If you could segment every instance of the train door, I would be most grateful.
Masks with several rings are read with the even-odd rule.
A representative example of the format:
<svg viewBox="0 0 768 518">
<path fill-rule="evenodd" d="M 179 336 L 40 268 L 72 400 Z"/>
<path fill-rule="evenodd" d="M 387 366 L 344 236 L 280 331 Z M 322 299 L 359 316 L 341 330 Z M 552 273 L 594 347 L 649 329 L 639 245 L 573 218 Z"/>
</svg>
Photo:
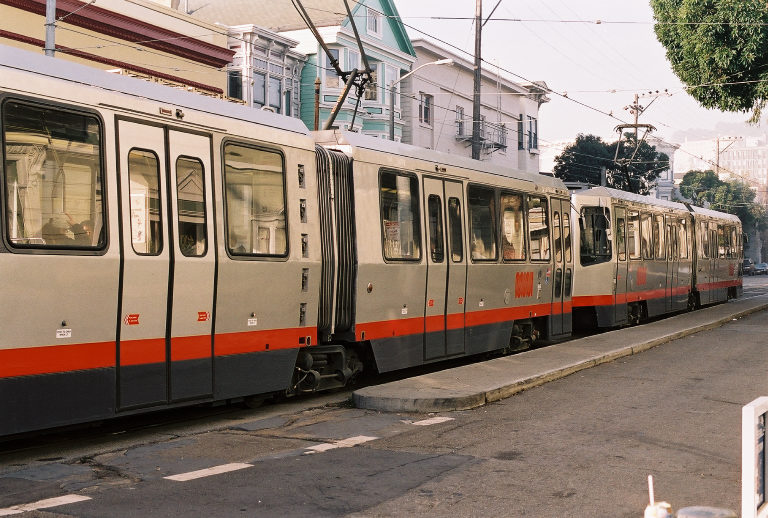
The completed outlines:
<svg viewBox="0 0 768 518">
<path fill-rule="evenodd" d="M 681 305 L 680 309 L 684 309 L 688 307 L 692 309 L 693 300 L 691 290 L 693 275 L 692 266 L 694 263 L 693 258 L 694 250 L 692 237 L 693 223 L 692 216 L 688 215 L 678 219 L 678 246 L 679 256 L 678 281 L 681 293 L 680 296 Z"/>
<path fill-rule="evenodd" d="M 616 249 L 616 267 L 614 281 L 614 322 L 616 325 L 625 324 L 627 321 L 627 289 L 628 269 L 626 221 L 626 207 L 615 207 L 615 226 L 614 226 Z"/>
<path fill-rule="evenodd" d="M 464 247 L 465 240 L 464 219 L 464 206 L 463 185 L 459 182 L 446 181 L 444 184 L 447 202 L 448 258 L 448 277 L 446 293 L 446 349 L 447 355 L 461 354 L 465 352 L 465 307 L 467 276 L 467 259 Z"/>
<path fill-rule="evenodd" d="M 172 254 L 172 278 L 169 331 L 170 351 L 170 399 L 175 401 L 212 395 L 213 389 L 212 333 L 215 267 L 214 220 L 212 209 L 211 141 L 209 136 L 168 131 L 168 147 L 170 170 L 168 188 L 171 203 L 168 221 L 172 221 L 169 243 Z"/>
<path fill-rule="evenodd" d="M 703 306 L 712 302 L 712 290 L 714 275 L 714 268 L 716 260 L 713 253 L 716 248 L 713 244 L 713 239 L 716 243 L 716 230 L 711 230 L 707 221 L 700 221 L 698 230 L 700 235 L 700 248 L 698 256 L 697 276 L 696 283 L 699 292 L 700 302 Z"/>
<path fill-rule="evenodd" d="M 572 328 L 571 299 L 572 274 L 573 270 L 570 233 L 570 204 L 568 200 L 561 200 L 553 198 L 551 202 L 554 251 L 553 292 L 551 315 L 551 335 L 555 337 L 570 333 Z"/>
<path fill-rule="evenodd" d="M 709 233 L 706 221 L 698 221 L 694 220 L 696 241 L 697 248 L 696 255 L 695 287 L 698 292 L 700 305 L 708 304 L 709 294 L 705 287 L 709 281 Z"/>
<path fill-rule="evenodd" d="M 424 360 L 431 360 L 464 352 L 464 303 L 466 280 L 466 264 L 463 251 L 463 235 L 461 217 L 463 210 L 461 183 L 424 177 L 424 201 L 428 243 L 425 318 Z"/>
<path fill-rule="evenodd" d="M 167 402 L 167 379 L 168 359 L 166 343 L 170 265 L 171 252 L 167 242 L 169 234 L 166 171 L 165 131 L 162 127 L 118 120 L 118 153 L 120 177 L 122 258 L 118 344 L 118 404 L 121 409 Z"/>
<path fill-rule="evenodd" d="M 118 120 L 118 149 L 120 174 L 122 263 L 118 344 L 118 404 L 121 409 L 161 404 L 172 400 L 191 399 L 212 394 L 212 323 L 215 250 L 208 242 L 213 233 L 210 175 L 210 137 L 169 131 L 165 127 Z"/>
<path fill-rule="evenodd" d="M 675 217 L 667 214 L 665 227 L 667 248 L 667 263 L 668 265 L 666 307 L 667 312 L 675 311 L 680 308 L 680 294 L 678 288 L 680 280 L 679 268 L 680 269 L 679 239 L 678 223 Z"/>
</svg>

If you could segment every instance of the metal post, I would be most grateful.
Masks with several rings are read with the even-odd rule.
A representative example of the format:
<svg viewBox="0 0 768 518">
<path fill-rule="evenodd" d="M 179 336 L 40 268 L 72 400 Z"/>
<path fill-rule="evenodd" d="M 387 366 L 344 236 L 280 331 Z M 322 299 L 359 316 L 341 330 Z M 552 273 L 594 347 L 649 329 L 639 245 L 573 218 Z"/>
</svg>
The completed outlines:
<svg viewBox="0 0 768 518">
<path fill-rule="evenodd" d="M 719 134 L 716 138 L 716 175 L 719 180 L 720 174 L 720 139 Z"/>
<path fill-rule="evenodd" d="M 476 0 L 476 10 L 475 23 L 476 27 L 475 48 L 474 92 L 473 111 L 472 159 L 480 160 L 480 133 L 481 127 L 480 116 L 480 109 L 481 105 L 480 100 L 481 76 L 481 40 L 482 18 L 482 0 Z"/>
<path fill-rule="evenodd" d="M 321 81 L 319 77 L 316 77 L 314 84 L 315 99 L 314 112 L 314 129 L 316 132 L 319 128 L 320 96 L 320 91 Z"/>
<path fill-rule="evenodd" d="M 55 57 L 55 33 L 56 11 L 56 0 L 46 0 L 46 21 L 45 25 L 46 29 L 45 34 L 45 55 L 51 57 Z"/>
<path fill-rule="evenodd" d="M 394 141 L 395 130 L 394 127 L 395 122 L 394 119 L 395 97 L 396 95 L 396 83 L 393 81 L 390 88 L 390 97 L 389 132 L 390 141 Z"/>
</svg>

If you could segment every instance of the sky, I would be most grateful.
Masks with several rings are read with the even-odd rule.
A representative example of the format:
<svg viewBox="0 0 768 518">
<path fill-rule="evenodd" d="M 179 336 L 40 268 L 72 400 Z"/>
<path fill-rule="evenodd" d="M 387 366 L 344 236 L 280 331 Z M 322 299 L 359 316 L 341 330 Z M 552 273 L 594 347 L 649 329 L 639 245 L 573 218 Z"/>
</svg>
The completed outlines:
<svg viewBox="0 0 768 518">
<path fill-rule="evenodd" d="M 491 19 L 484 25 L 482 33 L 482 57 L 488 64 L 498 64 L 504 75 L 517 82 L 544 80 L 552 90 L 563 95 L 550 94 L 551 101 L 541 107 L 539 118 L 539 137 L 542 153 L 557 143 L 574 140 L 578 133 L 599 135 L 605 139 L 616 140 L 615 126 L 634 118 L 623 108 L 632 103 L 636 93 L 640 95 L 640 105 L 647 107 L 638 122 L 655 125 L 654 135 L 666 141 L 676 143 L 721 135 L 752 134 L 768 130 L 764 124 L 758 127 L 746 124 L 749 113 L 729 113 L 704 109 L 682 89 L 682 83 L 675 75 L 653 30 L 653 15 L 649 0 L 501 0 Z M 425 33 L 473 53 L 475 0 L 394 0 L 411 38 L 429 38 Z M 487 17 L 499 0 L 483 0 L 483 18 Z M 437 17 L 464 17 L 464 20 L 446 20 Z M 573 101 L 578 101 L 605 113 L 601 113 Z M 609 112 L 622 121 L 610 117 Z"/>
</svg>

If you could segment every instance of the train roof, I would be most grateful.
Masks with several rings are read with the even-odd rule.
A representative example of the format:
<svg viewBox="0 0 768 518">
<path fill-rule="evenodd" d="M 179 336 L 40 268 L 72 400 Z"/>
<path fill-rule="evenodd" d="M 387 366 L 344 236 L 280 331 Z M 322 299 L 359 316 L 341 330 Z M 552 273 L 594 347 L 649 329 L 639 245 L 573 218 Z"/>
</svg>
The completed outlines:
<svg viewBox="0 0 768 518">
<path fill-rule="evenodd" d="M 507 178 L 533 182 L 540 185 L 567 192 L 567 187 L 560 179 L 540 174 L 527 172 L 484 162 L 465 157 L 394 141 L 383 139 L 348 131 L 334 130 L 313 132 L 317 143 L 323 145 L 339 145 L 385 153 L 440 164 L 453 166 L 484 173 L 488 173 Z"/>
<path fill-rule="evenodd" d="M 690 208 L 691 212 L 709 217 L 722 219 L 731 221 L 741 223 L 740 219 L 738 216 L 731 214 L 691 205 Z"/>
<path fill-rule="evenodd" d="M 296 118 L 256 109 L 223 100 L 154 83 L 145 80 L 109 73 L 104 70 L 0 44 L 0 68 L 13 69 L 59 79 L 109 91 L 131 95 L 175 106 L 254 123 L 309 136 L 309 131 L 302 121 Z"/>
<path fill-rule="evenodd" d="M 608 197 L 638 203 L 679 210 L 688 211 L 699 215 L 737 222 L 741 220 L 735 215 L 682 203 L 659 199 L 651 196 L 641 195 L 620 190 L 601 186 L 578 192 L 571 195 L 575 198 L 584 196 L 601 197 Z"/>
</svg>

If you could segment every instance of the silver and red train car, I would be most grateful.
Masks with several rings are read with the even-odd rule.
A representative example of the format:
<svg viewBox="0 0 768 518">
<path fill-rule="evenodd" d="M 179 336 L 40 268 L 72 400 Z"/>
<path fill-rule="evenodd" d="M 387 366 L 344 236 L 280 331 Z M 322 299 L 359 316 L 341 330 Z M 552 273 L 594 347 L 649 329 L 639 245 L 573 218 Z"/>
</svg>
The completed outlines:
<svg viewBox="0 0 768 518">
<path fill-rule="evenodd" d="M 575 238 L 579 245 L 573 294 L 574 317 L 578 323 L 601 327 L 611 327 L 621 325 L 738 297 L 742 292 L 742 230 L 740 220 L 733 215 L 602 187 L 574 193 L 572 199 Z"/>
<path fill-rule="evenodd" d="M 388 371 L 467 355 L 526 347 L 538 338 L 557 340 L 571 335 L 572 298 L 580 273 L 591 274 L 578 260 L 575 213 L 566 187 L 555 178 L 491 167 L 484 163 L 348 132 L 308 132 L 301 121 L 0 46 L 1 219 L 0 264 L 5 275 L 0 291 L 0 436 L 170 407 L 280 393 L 294 393 L 344 385 L 364 368 Z M 709 245 L 712 255 L 719 225 L 712 212 L 699 218 L 716 231 Z M 713 277 L 701 283 L 720 286 Z"/>
</svg>

